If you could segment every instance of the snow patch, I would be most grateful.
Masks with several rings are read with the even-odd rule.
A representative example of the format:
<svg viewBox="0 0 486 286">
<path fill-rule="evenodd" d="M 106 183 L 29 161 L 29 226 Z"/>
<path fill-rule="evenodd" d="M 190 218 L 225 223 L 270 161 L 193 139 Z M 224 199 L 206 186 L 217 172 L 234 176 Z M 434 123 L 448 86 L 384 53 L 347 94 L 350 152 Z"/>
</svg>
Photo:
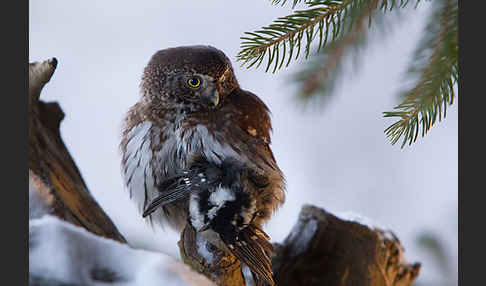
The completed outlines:
<svg viewBox="0 0 486 286">
<path fill-rule="evenodd" d="M 91 285 L 97 286 L 106 285 L 123 285 L 127 286 L 146 285 L 164 285 L 168 286 L 183 285 L 200 285 L 189 281 L 196 281 L 205 285 L 211 285 L 206 278 L 192 271 L 185 265 L 162 253 L 153 252 L 131 248 L 127 245 L 112 240 L 97 236 L 81 228 L 60 220 L 50 215 L 45 215 L 41 218 L 30 220 L 29 231 L 29 278 L 34 281 L 54 281 L 58 284 Z"/>
<path fill-rule="evenodd" d="M 334 215 L 342 220 L 347 221 L 355 222 L 367 227 L 371 229 L 375 229 L 378 228 L 383 230 L 386 228 L 381 227 L 378 223 L 364 216 L 359 214 L 352 211 L 348 211 L 344 212 L 337 212 L 333 213 Z"/>
<path fill-rule="evenodd" d="M 394 234 L 389 229 L 384 227 L 380 224 L 364 216 L 357 213 L 350 211 L 345 212 L 334 213 L 335 216 L 343 220 L 348 221 L 355 222 L 360 224 L 378 233 L 379 236 L 383 244 L 386 240 L 391 241 L 398 240 Z"/>
<path fill-rule="evenodd" d="M 315 234 L 318 229 L 318 223 L 315 219 L 311 219 L 304 224 L 299 222 L 292 229 L 288 238 L 286 239 L 293 241 L 291 252 L 291 256 L 294 257 L 302 253 L 307 249 Z"/>
</svg>

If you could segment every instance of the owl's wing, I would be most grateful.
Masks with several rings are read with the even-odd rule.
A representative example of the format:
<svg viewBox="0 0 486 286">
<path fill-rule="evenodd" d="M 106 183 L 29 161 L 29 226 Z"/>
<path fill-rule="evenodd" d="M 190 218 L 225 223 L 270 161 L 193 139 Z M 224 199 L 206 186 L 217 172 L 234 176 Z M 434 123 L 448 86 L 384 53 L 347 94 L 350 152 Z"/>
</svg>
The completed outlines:
<svg viewBox="0 0 486 286">
<path fill-rule="evenodd" d="M 231 94 L 228 99 L 230 101 L 229 108 L 238 111 L 236 121 L 239 127 L 248 134 L 265 144 L 271 144 L 270 133 L 272 130 L 270 115 L 270 111 L 263 101 L 256 95 L 248 91 L 239 89 Z"/>
<path fill-rule="evenodd" d="M 220 132 L 223 132 L 225 140 L 236 150 L 244 155 L 255 165 L 262 169 L 278 169 L 274 156 L 269 145 L 271 143 L 270 134 L 272 130 L 270 115 L 270 111 L 263 101 L 256 95 L 246 90 L 238 89 L 226 97 L 224 105 L 217 113 L 217 122 L 224 122 L 219 124 L 220 128 Z M 224 125 L 226 118 L 230 118 L 233 124 L 229 125 Z M 260 183 L 257 175 L 250 179 L 256 179 L 257 186 Z"/>
</svg>

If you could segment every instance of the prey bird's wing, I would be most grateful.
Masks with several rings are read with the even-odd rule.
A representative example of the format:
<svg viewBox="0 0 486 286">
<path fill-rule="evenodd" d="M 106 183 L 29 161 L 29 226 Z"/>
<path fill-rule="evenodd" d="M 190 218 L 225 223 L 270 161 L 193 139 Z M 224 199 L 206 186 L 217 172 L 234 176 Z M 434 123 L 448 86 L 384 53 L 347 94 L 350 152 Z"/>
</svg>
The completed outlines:
<svg viewBox="0 0 486 286">
<path fill-rule="evenodd" d="M 191 188 L 189 188 L 183 185 L 179 185 L 175 187 L 175 188 L 165 192 L 157 197 L 153 200 L 150 203 L 143 213 L 143 217 L 145 217 L 149 215 L 154 212 L 157 208 L 162 207 L 173 202 L 180 200 L 186 197 L 190 194 L 191 190 Z"/>
<path fill-rule="evenodd" d="M 214 175 L 214 166 L 208 164 L 204 166 L 204 162 L 198 161 L 190 168 L 183 170 L 177 174 L 166 179 L 158 186 L 158 188 L 160 195 L 151 201 L 146 209 L 144 210 L 143 217 L 149 216 L 152 213 L 158 208 L 174 202 L 188 197 L 191 193 L 196 192 L 210 188 L 212 188 L 216 182 Z"/>
</svg>

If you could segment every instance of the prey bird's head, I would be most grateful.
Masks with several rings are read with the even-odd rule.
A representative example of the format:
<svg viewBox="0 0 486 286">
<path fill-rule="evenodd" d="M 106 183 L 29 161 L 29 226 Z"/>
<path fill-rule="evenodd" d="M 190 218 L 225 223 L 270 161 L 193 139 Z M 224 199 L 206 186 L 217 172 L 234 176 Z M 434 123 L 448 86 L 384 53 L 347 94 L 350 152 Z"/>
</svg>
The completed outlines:
<svg viewBox="0 0 486 286">
<path fill-rule="evenodd" d="M 225 55 L 222 51 L 210 46 L 199 46 L 185 46 L 165 49 L 157 52 L 153 55 L 144 70 L 142 78 L 141 87 L 142 99 L 145 101 L 155 105 L 161 105 L 168 109 L 177 108 L 192 111 L 204 111 L 218 108 L 224 101 L 226 96 L 238 87 L 238 83 L 235 77 L 230 60 Z"/>
</svg>

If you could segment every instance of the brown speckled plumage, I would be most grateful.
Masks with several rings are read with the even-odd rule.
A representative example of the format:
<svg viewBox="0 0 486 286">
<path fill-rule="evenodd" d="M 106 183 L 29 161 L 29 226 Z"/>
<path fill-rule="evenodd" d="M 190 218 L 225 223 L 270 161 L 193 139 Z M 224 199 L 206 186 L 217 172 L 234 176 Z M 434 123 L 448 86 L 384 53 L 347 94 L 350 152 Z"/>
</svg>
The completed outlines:
<svg viewBox="0 0 486 286">
<path fill-rule="evenodd" d="M 150 201 L 160 194 L 157 186 L 166 179 L 191 165 L 193 158 L 202 154 L 211 161 L 219 162 L 228 157 L 238 160 L 258 175 L 258 182 L 249 182 L 247 190 L 256 201 L 257 212 L 252 224 L 259 228 L 284 201 L 284 177 L 277 164 L 270 148 L 271 123 L 267 106 L 253 93 L 241 89 L 236 79 L 230 62 L 223 52 L 209 46 L 189 46 L 162 50 L 153 55 L 143 73 L 141 85 L 141 100 L 131 108 L 126 116 L 120 148 L 122 152 L 122 170 L 128 190 L 142 213 Z M 148 217 L 150 221 L 162 224 L 167 223 L 175 229 L 181 231 L 188 220 L 188 198 L 162 207 L 154 212 Z M 187 79 L 196 76 L 202 81 L 200 89 L 190 88 L 187 84 Z M 213 98 L 218 95 L 215 107 L 202 99 Z"/>
</svg>

